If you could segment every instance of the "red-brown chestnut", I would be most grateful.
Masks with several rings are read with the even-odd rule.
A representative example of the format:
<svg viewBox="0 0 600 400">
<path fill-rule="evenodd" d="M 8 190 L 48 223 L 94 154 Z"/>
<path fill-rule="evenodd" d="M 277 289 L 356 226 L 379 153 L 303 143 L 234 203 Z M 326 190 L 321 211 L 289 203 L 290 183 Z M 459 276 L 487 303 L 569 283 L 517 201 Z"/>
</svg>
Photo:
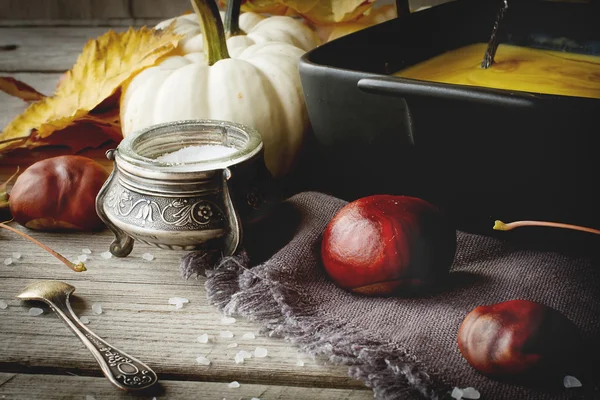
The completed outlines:
<svg viewBox="0 0 600 400">
<path fill-rule="evenodd" d="M 25 170 L 17 179 L 10 193 L 9 202 L 10 211 L 15 221 L 29 228 L 37 230 L 62 230 L 91 231 L 99 229 L 104 225 L 96 213 L 95 204 L 95 199 L 102 186 L 108 177 L 107 171 L 100 165 L 91 159 L 80 156 L 68 155 L 46 159 L 35 163 Z"/>
<path fill-rule="evenodd" d="M 374 195 L 357 199 L 343 207 L 332 219 L 327 226 L 322 240 L 321 255 L 324 266 L 329 276 L 341 287 L 357 293 L 372 295 L 387 295 L 413 292 L 436 282 L 441 278 L 447 275 L 456 251 L 456 231 L 447 218 L 433 205 L 421 199 L 407 196 L 381 195 Z"/>
<path fill-rule="evenodd" d="M 465 359 L 476 369 L 483 374 L 495 378 L 523 378 L 546 375 L 550 373 L 561 373 L 569 364 L 569 359 L 573 359 L 577 353 L 578 335 L 576 326 L 558 311 L 542 304 L 525 300 L 512 300 L 491 305 L 477 307 L 468 314 L 460 326 L 458 334 L 458 346 Z"/>
</svg>

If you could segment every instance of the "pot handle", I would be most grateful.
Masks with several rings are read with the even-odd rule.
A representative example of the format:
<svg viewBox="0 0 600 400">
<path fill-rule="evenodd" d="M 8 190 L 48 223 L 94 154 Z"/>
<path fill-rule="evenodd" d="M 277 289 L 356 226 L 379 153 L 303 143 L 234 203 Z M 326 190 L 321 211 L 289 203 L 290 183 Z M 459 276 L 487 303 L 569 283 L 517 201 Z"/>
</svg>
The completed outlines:
<svg viewBox="0 0 600 400">
<path fill-rule="evenodd" d="M 107 215 L 104 206 L 105 198 L 108 192 L 109 187 L 116 177 L 117 169 L 116 164 L 113 163 L 113 169 L 109 177 L 104 183 L 97 196 L 95 205 L 98 216 L 113 233 L 116 237 L 109 246 L 110 253 L 117 257 L 127 257 L 131 252 L 134 245 L 134 239 L 110 221 Z M 114 162 L 117 149 L 111 149 L 106 152 L 106 158 Z"/>
<path fill-rule="evenodd" d="M 369 77 L 360 79 L 357 84 L 358 88 L 362 91 L 366 93 L 405 98 L 406 99 L 413 97 L 425 97 L 457 101 L 464 101 L 482 104 L 497 106 L 525 108 L 533 108 L 540 99 L 534 94 L 521 93 L 515 94 L 516 93 L 507 94 L 505 91 L 494 93 L 494 89 L 489 89 L 485 91 L 478 90 L 468 86 L 456 85 L 449 85 L 430 82 L 425 82 L 395 77 Z"/>
</svg>

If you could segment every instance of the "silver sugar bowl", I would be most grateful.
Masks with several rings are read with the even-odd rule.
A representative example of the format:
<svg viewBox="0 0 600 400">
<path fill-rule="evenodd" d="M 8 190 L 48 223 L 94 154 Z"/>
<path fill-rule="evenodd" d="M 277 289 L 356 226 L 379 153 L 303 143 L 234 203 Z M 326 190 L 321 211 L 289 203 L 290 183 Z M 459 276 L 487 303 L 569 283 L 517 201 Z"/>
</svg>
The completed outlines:
<svg viewBox="0 0 600 400">
<path fill-rule="evenodd" d="M 226 255 L 233 255 L 243 239 L 243 224 L 260 218 L 277 199 L 277 193 L 272 185 L 272 178 L 264 164 L 262 140 L 258 132 L 251 128 L 231 122 L 211 120 L 186 120 L 156 125 L 134 133 L 124 138 L 117 148 L 107 152 L 107 157 L 115 162 L 113 171 L 96 198 L 97 213 L 116 236 L 110 247 L 110 252 L 117 257 L 125 257 L 132 251 L 135 240 L 162 248 L 186 250 L 216 248 L 221 250 Z M 200 146 L 219 145 L 235 149 L 230 155 L 190 162 L 172 163 L 157 160 L 160 156 L 190 146 Z"/>
</svg>

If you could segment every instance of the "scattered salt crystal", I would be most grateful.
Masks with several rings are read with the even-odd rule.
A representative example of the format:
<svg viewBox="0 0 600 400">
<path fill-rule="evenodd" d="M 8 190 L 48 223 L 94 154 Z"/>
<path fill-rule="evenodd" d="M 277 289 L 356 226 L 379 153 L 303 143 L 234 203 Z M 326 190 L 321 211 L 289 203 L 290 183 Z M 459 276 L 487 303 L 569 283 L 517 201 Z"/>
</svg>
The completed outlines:
<svg viewBox="0 0 600 400">
<path fill-rule="evenodd" d="M 259 398 L 254 397 L 252 398 L 250 399 L 252 400 L 262 400 Z"/>
<path fill-rule="evenodd" d="M 297 366 L 303 367 L 305 364 L 303 360 L 297 360 L 296 365 Z"/>
<path fill-rule="evenodd" d="M 206 334 L 202 334 L 197 338 L 200 343 L 208 343 L 209 339 L 208 335 Z"/>
<path fill-rule="evenodd" d="M 255 357 L 258 357 L 263 358 L 267 356 L 268 352 L 267 348 L 257 347 L 256 348 L 254 352 Z"/>
<path fill-rule="evenodd" d="M 207 358 L 204 356 L 198 356 L 196 359 L 196 361 L 198 364 L 207 366 L 211 364 L 211 361 Z"/>
<path fill-rule="evenodd" d="M 565 388 L 581 387 L 583 385 L 582 384 L 576 377 L 567 375 L 567 376 L 564 377 L 563 382 Z"/>
<path fill-rule="evenodd" d="M 229 348 L 234 348 L 238 346 L 238 344 L 234 342 L 235 343 L 231 343 L 226 346 Z"/>
<path fill-rule="evenodd" d="M 229 389 L 230 388 L 239 388 L 240 386 L 239 382 L 235 381 L 234 381 L 228 384 Z"/>
<path fill-rule="evenodd" d="M 143 259 L 147 261 L 151 261 L 155 258 L 154 257 L 152 254 L 148 253 L 144 253 L 142 256 Z"/>
<path fill-rule="evenodd" d="M 84 248 L 80 251 L 84 254 L 90 254 L 93 252 L 88 248 Z"/>
<path fill-rule="evenodd" d="M 451 397 L 457 400 L 461 400 L 464 392 L 460 389 L 458 387 L 454 387 L 454 388 L 451 394 Z"/>
<path fill-rule="evenodd" d="M 461 390 L 463 391 L 462 398 L 465 399 L 478 399 L 480 398 L 480 394 L 477 390 L 472 387 L 468 387 Z"/>
<path fill-rule="evenodd" d="M 243 334 L 242 339 L 255 339 L 255 337 L 254 333 L 250 332 L 248 332 Z"/>
<path fill-rule="evenodd" d="M 242 357 L 247 358 L 251 358 L 252 356 L 253 355 L 249 352 L 244 350 L 241 350 L 241 351 L 237 353 L 240 354 Z"/>
<path fill-rule="evenodd" d="M 95 303 L 93 304 L 92 305 L 92 311 L 96 314 L 102 314 L 102 307 L 100 303 Z"/>
<path fill-rule="evenodd" d="M 4 300 L 0 300 L 0 309 L 5 309 L 9 306 L 8 305 Z"/>
<path fill-rule="evenodd" d="M 15 259 L 21 259 L 22 256 L 21 253 L 17 252 L 13 252 L 12 254 L 12 258 Z"/>
<path fill-rule="evenodd" d="M 200 145 L 196 146 L 188 146 L 173 152 L 164 154 L 156 158 L 156 161 L 170 163 L 178 163 L 195 162 L 224 157 L 232 154 L 237 151 L 235 148 L 221 145 Z"/>
<path fill-rule="evenodd" d="M 245 359 L 244 357 L 239 354 L 241 353 L 236 353 L 234 359 L 237 365 L 238 364 L 243 363 Z"/>
<path fill-rule="evenodd" d="M 168 304 L 175 305 L 176 310 L 177 309 L 181 309 L 182 308 L 184 303 L 188 303 L 190 301 L 186 298 L 180 297 L 173 297 L 168 300 Z"/>
<path fill-rule="evenodd" d="M 108 259 L 112 258 L 112 253 L 111 253 L 108 251 L 104 252 L 99 255 L 104 259 Z"/>
<path fill-rule="evenodd" d="M 7 265 L 11 265 L 13 262 L 12 258 L 7 258 L 4 260 L 4 264 Z"/>
<path fill-rule="evenodd" d="M 90 321 L 88 317 L 84 316 L 83 316 L 79 318 L 82 323 L 87 325 L 88 323 L 89 325 Z"/>
<path fill-rule="evenodd" d="M 84 262 L 87 260 L 87 255 L 83 254 L 81 255 L 79 255 L 78 258 L 79 261 Z"/>
<path fill-rule="evenodd" d="M 38 316 L 42 314 L 43 314 L 43 309 L 34 307 L 31 307 L 28 312 L 30 316 Z"/>
<path fill-rule="evenodd" d="M 220 333 L 220 337 L 225 338 L 233 338 L 233 336 L 234 336 L 232 332 L 227 330 L 228 331 L 221 331 Z"/>
<path fill-rule="evenodd" d="M 90 395 L 86 395 L 86 400 L 96 400 L 94 396 Z"/>
<path fill-rule="evenodd" d="M 253 355 L 249 352 L 244 350 L 240 350 L 242 351 L 237 352 L 234 358 L 235 362 L 239 364 L 239 363 L 243 363 L 245 359 L 253 357 L 251 356 Z"/>
<path fill-rule="evenodd" d="M 221 323 L 224 324 L 232 324 L 236 322 L 236 319 L 232 317 L 224 317 L 221 319 Z"/>
</svg>

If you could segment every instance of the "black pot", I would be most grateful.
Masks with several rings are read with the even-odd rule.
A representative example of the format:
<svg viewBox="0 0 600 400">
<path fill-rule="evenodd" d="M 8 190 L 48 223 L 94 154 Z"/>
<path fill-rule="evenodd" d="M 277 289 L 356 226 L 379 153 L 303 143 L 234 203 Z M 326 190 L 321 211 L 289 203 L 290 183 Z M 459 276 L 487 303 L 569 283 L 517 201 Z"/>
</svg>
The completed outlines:
<svg viewBox="0 0 600 400">
<path fill-rule="evenodd" d="M 398 18 L 325 44 L 304 55 L 300 63 L 300 74 L 314 134 L 311 161 L 300 167 L 313 172 L 312 188 L 349 200 L 375 193 L 405 194 L 424 198 L 445 209 L 455 218 L 460 229 L 489 232 L 493 219 L 511 220 L 526 219 L 550 220 L 600 227 L 599 199 L 595 187 L 598 177 L 598 152 L 600 148 L 600 100 L 435 83 L 395 77 L 389 74 L 459 47 L 488 41 L 500 2 L 476 0 L 458 0 Z M 596 3 L 583 4 L 529 1 L 509 2 L 509 9 L 501 25 L 500 41 L 524 46 L 556 49 L 566 45 L 568 51 L 600 55 L 600 9 Z M 553 40 L 565 37 L 571 41 Z"/>
</svg>

